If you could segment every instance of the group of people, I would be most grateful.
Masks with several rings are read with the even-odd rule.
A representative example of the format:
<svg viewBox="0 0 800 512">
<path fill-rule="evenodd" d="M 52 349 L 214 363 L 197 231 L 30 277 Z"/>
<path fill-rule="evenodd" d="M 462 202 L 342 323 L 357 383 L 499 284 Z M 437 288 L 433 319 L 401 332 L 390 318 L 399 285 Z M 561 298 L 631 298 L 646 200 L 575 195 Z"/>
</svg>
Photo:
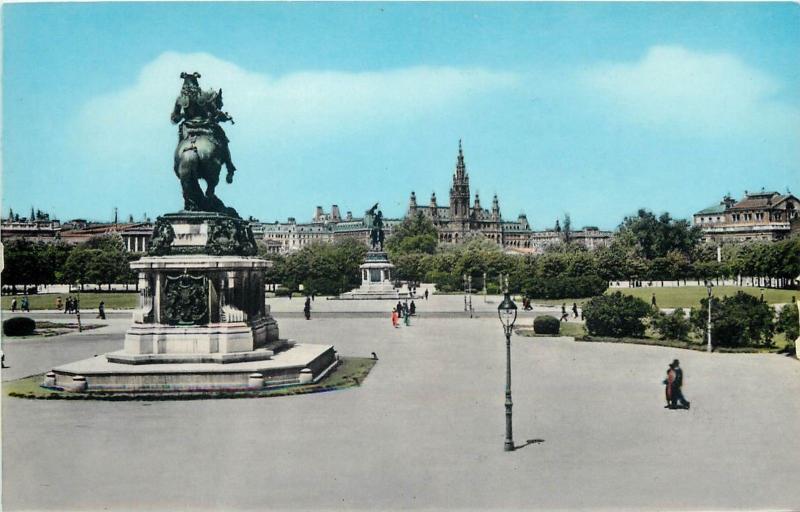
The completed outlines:
<svg viewBox="0 0 800 512">
<path fill-rule="evenodd" d="M 402 318 L 406 326 L 410 326 L 410 317 L 416 314 L 416 306 L 413 300 L 409 303 L 403 303 L 399 301 L 396 306 L 392 309 L 391 319 L 393 327 L 398 328 L 400 320 Z"/>
<path fill-rule="evenodd" d="M 580 317 L 583 321 L 583 312 L 579 310 L 577 305 L 578 304 L 574 302 L 571 308 L 574 320 Z M 564 302 L 561 307 L 561 316 L 560 321 L 569 322 L 569 315 L 566 308 L 566 304 Z"/>
<path fill-rule="evenodd" d="M 79 312 L 79 301 L 76 297 L 68 296 L 64 305 L 63 310 L 63 314 L 74 314 Z M 56 309 L 60 311 L 62 308 L 62 300 L 59 295 L 56 302 Z M 102 318 L 105 318 L 104 311 Z"/>
<path fill-rule="evenodd" d="M 665 396 L 667 404 L 664 408 L 675 409 L 679 408 L 690 409 L 690 402 L 686 400 L 682 393 L 683 376 L 683 372 L 680 366 L 679 360 L 676 359 L 668 366 L 666 379 L 663 382 L 665 386 Z"/>
<path fill-rule="evenodd" d="M 29 300 L 26 294 L 21 299 L 19 305 L 21 311 L 26 312 L 30 312 Z M 18 305 L 16 297 L 11 300 L 11 311 L 16 312 Z"/>
</svg>

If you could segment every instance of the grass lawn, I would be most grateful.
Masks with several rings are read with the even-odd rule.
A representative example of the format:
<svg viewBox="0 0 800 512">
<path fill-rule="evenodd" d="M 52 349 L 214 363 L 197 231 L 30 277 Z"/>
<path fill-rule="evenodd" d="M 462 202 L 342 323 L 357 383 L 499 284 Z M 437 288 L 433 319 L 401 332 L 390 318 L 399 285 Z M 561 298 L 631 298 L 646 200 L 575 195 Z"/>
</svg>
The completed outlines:
<svg viewBox="0 0 800 512">
<path fill-rule="evenodd" d="M 142 400 L 146 401 L 159 400 L 183 400 L 233 398 L 252 398 L 294 395 L 338 390 L 361 385 L 377 361 L 370 358 L 341 358 L 341 363 L 333 372 L 317 383 L 262 390 L 246 391 L 234 391 L 155 393 L 75 393 L 48 389 L 41 387 L 44 375 L 40 374 L 1 383 L 4 395 L 18 398 L 37 399 L 90 400 Z"/>
<path fill-rule="evenodd" d="M 80 305 L 81 309 L 97 309 L 100 301 L 104 301 L 106 310 L 111 309 L 132 309 L 137 305 L 138 292 L 130 291 L 132 292 L 108 292 L 104 293 L 92 292 L 80 293 Z M 30 310 L 55 310 L 57 298 L 61 296 L 62 302 L 62 308 L 68 294 L 37 294 L 29 296 Z M 2 310 L 10 310 L 10 305 L 13 298 L 17 297 L 17 311 L 20 311 L 21 295 L 14 296 L 2 296 Z"/>
<path fill-rule="evenodd" d="M 670 308 L 699 306 L 701 299 L 707 297 L 707 289 L 703 286 L 674 287 L 628 288 L 610 289 L 608 293 L 617 291 L 640 298 L 649 303 L 655 293 L 657 305 L 663 308 Z M 792 296 L 800 299 L 800 291 L 777 289 L 763 288 L 764 300 L 770 304 L 783 303 L 790 303 Z M 756 297 L 760 297 L 762 288 L 754 287 L 721 286 L 713 288 L 714 297 L 734 296 L 739 290 Z"/>
<path fill-rule="evenodd" d="M 605 293 L 607 294 L 619 291 L 625 294 L 640 298 L 649 304 L 653 295 L 655 293 L 657 305 L 662 308 L 687 308 L 699 306 L 701 299 L 707 297 L 707 289 L 703 286 L 682 286 L 678 287 L 622 288 L 611 288 Z M 721 286 L 712 288 L 715 297 L 733 296 L 739 290 L 760 298 L 763 289 L 764 298 L 769 304 L 790 303 L 793 296 L 800 300 L 800 291 L 796 290 L 773 289 L 753 287 Z M 590 299 L 586 298 L 578 299 L 570 298 L 562 299 L 532 299 L 533 304 L 556 306 L 566 304 L 568 311 L 575 301 L 580 307 Z"/>
</svg>

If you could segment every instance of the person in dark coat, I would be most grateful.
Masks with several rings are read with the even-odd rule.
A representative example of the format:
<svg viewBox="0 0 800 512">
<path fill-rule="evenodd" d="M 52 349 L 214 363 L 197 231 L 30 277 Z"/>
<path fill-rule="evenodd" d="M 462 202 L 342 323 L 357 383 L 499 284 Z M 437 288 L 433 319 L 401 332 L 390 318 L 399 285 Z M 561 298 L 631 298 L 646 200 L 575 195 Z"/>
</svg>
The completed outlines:
<svg viewBox="0 0 800 512">
<path fill-rule="evenodd" d="M 428 289 L 425 289 L 425 291 L 424 296 L 426 301 L 428 300 L 428 296 L 429 294 Z"/>
<path fill-rule="evenodd" d="M 304 309 L 303 309 L 306 320 L 310 320 L 311 306 L 311 301 L 310 297 L 306 297 L 306 300 L 304 305 Z"/>
<path fill-rule="evenodd" d="M 412 300 L 409 307 L 410 315 L 415 315 L 416 309 L 416 307 L 414 301 Z"/>
<path fill-rule="evenodd" d="M 104 307 L 104 301 L 100 301 L 98 308 L 98 314 L 97 318 L 99 318 L 105 320 L 106 318 Z"/>
<path fill-rule="evenodd" d="M 404 311 L 403 305 L 399 300 L 395 308 L 398 313 L 398 315 L 402 318 Z"/>
<path fill-rule="evenodd" d="M 671 408 L 677 408 L 679 401 L 681 407 L 688 409 L 690 408 L 690 402 L 686 400 L 682 393 L 683 373 L 679 365 L 679 360 L 675 359 L 671 365 L 671 366 L 675 373 L 675 378 L 672 384 L 671 395 Z"/>
<path fill-rule="evenodd" d="M 565 304 L 562 304 L 561 309 L 561 316 L 560 321 L 568 322 L 568 314 L 565 307 Z"/>
<path fill-rule="evenodd" d="M 21 311 L 28 312 L 30 312 L 29 305 L 29 300 L 27 296 L 23 296 L 21 300 Z"/>
<path fill-rule="evenodd" d="M 574 302 L 572 308 L 573 314 L 576 319 L 579 317 L 577 303 Z"/>
</svg>

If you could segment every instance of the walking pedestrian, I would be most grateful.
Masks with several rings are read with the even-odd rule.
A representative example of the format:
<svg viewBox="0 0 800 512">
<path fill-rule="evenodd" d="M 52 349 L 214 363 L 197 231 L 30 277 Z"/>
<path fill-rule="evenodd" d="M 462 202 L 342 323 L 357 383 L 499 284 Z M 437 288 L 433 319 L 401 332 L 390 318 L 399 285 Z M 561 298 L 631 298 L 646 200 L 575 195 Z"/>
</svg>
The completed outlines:
<svg viewBox="0 0 800 512">
<path fill-rule="evenodd" d="M 675 372 L 673 368 L 672 364 L 670 364 L 666 372 L 666 377 L 663 382 L 665 386 L 665 397 L 666 403 L 665 408 L 672 408 L 672 389 L 675 379 Z"/>
<path fill-rule="evenodd" d="M 429 294 L 428 289 L 425 289 L 424 296 L 426 301 L 428 300 L 428 296 Z"/>
<path fill-rule="evenodd" d="M 310 320 L 311 308 L 311 301 L 310 297 L 307 296 L 305 302 L 303 311 L 304 311 L 305 318 L 306 320 Z"/>
<path fill-rule="evenodd" d="M 13 298 L 11 302 L 11 312 L 15 312 L 17 308 L 17 299 L 15 298 Z"/>
<path fill-rule="evenodd" d="M 672 384 L 671 393 L 671 408 L 677 408 L 679 401 L 681 408 L 690 409 L 690 402 L 686 400 L 682 392 L 683 376 L 683 372 L 679 365 L 679 360 L 675 359 L 670 366 L 673 370 L 675 374 L 674 381 Z"/>
<path fill-rule="evenodd" d="M 104 307 L 104 301 L 100 301 L 98 308 L 98 313 L 97 318 L 99 318 L 105 320 L 106 318 Z"/>
<path fill-rule="evenodd" d="M 30 312 L 29 305 L 29 300 L 27 296 L 28 295 L 26 295 L 22 297 L 21 302 L 21 311 L 26 312 Z"/>
<path fill-rule="evenodd" d="M 403 312 L 403 305 L 399 300 L 396 306 L 396 311 L 397 311 L 399 316 L 402 316 Z"/>
<path fill-rule="evenodd" d="M 416 309 L 415 302 L 412 300 L 409 307 L 410 313 L 412 316 L 415 315 Z"/>
<path fill-rule="evenodd" d="M 566 310 L 565 303 L 563 303 L 561 307 L 561 316 L 560 321 L 568 322 L 568 314 Z"/>
<path fill-rule="evenodd" d="M 59 296 L 56 301 L 56 309 L 59 311 L 63 310 L 62 309 L 62 298 Z"/>
<path fill-rule="evenodd" d="M 572 308 L 574 318 L 577 319 L 579 315 L 578 312 L 577 302 L 576 304 L 574 301 Z"/>
<path fill-rule="evenodd" d="M 657 308 L 657 305 L 655 293 L 653 293 L 652 296 L 651 300 L 651 304 L 652 308 Z"/>
<path fill-rule="evenodd" d="M 399 327 L 398 322 L 399 318 L 398 317 L 398 313 L 396 307 L 392 309 L 391 319 L 393 327 L 395 328 Z"/>
</svg>

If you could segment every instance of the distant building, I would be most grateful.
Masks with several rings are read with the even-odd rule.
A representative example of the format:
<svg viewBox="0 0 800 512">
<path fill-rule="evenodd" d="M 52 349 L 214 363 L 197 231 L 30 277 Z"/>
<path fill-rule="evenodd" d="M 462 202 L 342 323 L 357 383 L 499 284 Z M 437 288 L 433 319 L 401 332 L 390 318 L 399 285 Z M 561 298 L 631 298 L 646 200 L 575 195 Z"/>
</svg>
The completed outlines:
<svg viewBox="0 0 800 512">
<path fill-rule="evenodd" d="M 431 220 L 437 231 L 440 243 L 460 244 L 476 236 L 481 236 L 496 243 L 509 252 L 530 253 L 542 252 L 546 247 L 564 242 L 564 235 L 560 229 L 540 231 L 533 231 L 525 214 L 521 212 L 516 221 L 507 221 L 502 219 L 498 198 L 495 193 L 492 201 L 491 210 L 482 208 L 478 192 L 471 207 L 470 203 L 469 175 L 466 168 L 461 141 L 459 141 L 458 154 L 447 206 L 439 206 L 434 191 L 428 205 L 418 205 L 415 192 L 411 192 L 407 213 L 408 217 L 421 213 L 427 218 Z M 600 231 L 596 228 L 584 228 L 583 230 L 572 232 L 572 240 L 592 249 L 607 245 L 613 233 L 606 231 Z"/>
<path fill-rule="evenodd" d="M 752 240 L 780 240 L 790 235 L 792 220 L 797 219 L 800 208 L 800 200 L 791 194 L 779 194 L 777 191 L 763 191 L 751 193 L 746 191 L 743 199 L 737 201 L 727 195 L 718 203 L 695 213 L 693 217 L 693 224 L 701 228 L 704 241 L 717 243 L 724 242 L 742 242 Z"/>
<path fill-rule="evenodd" d="M 10 214 L 8 219 L 3 219 L 0 225 L 0 236 L 3 241 L 18 239 L 24 239 L 34 242 L 54 243 L 59 241 L 70 244 L 77 244 L 85 242 L 94 237 L 112 234 L 116 234 L 120 236 L 127 251 L 132 252 L 146 252 L 152 234 L 153 226 L 151 222 L 131 223 L 108 223 L 90 222 L 84 219 L 75 219 L 62 223 L 56 219 L 51 219 L 47 213 L 37 212 L 30 218 L 21 218 L 17 215 Z"/>
<path fill-rule="evenodd" d="M 461 141 L 459 141 L 458 154 L 447 206 L 438 206 L 435 191 L 428 205 L 417 205 L 415 192 L 411 192 L 407 216 L 411 217 L 420 212 L 433 223 L 437 230 L 440 243 L 449 243 L 458 244 L 463 243 L 473 237 L 481 235 L 505 248 L 530 249 L 531 230 L 525 215 L 521 213 L 516 222 L 502 221 L 498 197 L 494 195 L 490 211 L 482 207 L 478 193 L 474 197 L 474 203 L 470 205 L 470 196 L 469 176 L 466 168 Z"/>
<path fill-rule="evenodd" d="M 251 223 L 254 234 L 257 240 L 263 240 L 267 247 L 268 252 L 284 254 L 295 252 L 313 243 L 329 243 L 348 238 L 354 238 L 368 245 L 370 230 L 364 218 L 354 218 L 349 210 L 342 219 L 338 205 L 333 205 L 330 212 L 326 213 L 321 206 L 317 206 L 311 221 L 299 224 L 293 216 L 285 222 L 264 223 L 260 222 Z M 399 219 L 384 219 L 384 230 L 387 237 L 391 234 L 393 227 L 399 223 Z"/>
</svg>

